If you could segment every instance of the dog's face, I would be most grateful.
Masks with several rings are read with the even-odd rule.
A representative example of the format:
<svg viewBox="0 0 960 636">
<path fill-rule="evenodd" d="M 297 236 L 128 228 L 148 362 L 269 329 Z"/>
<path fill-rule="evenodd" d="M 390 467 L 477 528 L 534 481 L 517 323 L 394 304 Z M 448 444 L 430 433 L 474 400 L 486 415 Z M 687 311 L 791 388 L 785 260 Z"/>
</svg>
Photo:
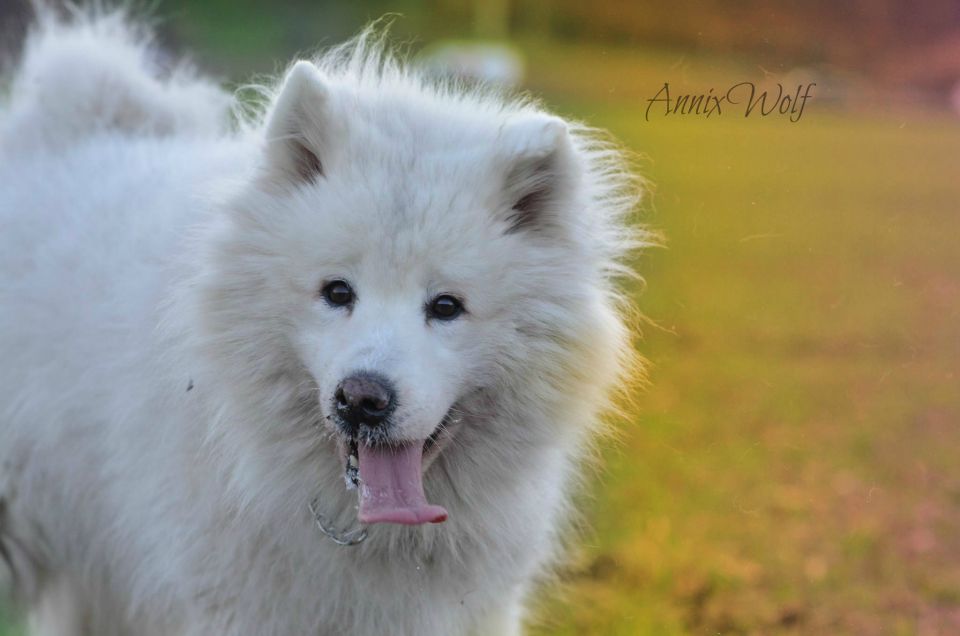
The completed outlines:
<svg viewBox="0 0 960 636">
<path fill-rule="evenodd" d="M 420 472 L 456 438 L 471 399 L 483 391 L 511 391 L 532 402 L 548 398 L 545 387 L 561 388 L 549 377 L 593 372 L 581 354 L 597 342 L 586 330 L 606 318 L 597 291 L 601 278 L 586 221 L 577 217 L 581 194 L 578 159 L 564 122 L 530 110 L 507 119 L 416 96 L 390 102 L 386 97 L 337 84 L 303 61 L 290 72 L 268 120 L 262 167 L 253 189 L 237 202 L 228 246 L 220 259 L 236 279 L 228 304 L 230 315 L 246 309 L 245 324 L 260 324 L 259 344 L 248 343 L 256 328 L 234 336 L 259 357 L 241 364 L 289 369 L 291 360 L 307 371 L 317 414 L 337 442 L 348 478 L 361 483 L 361 520 L 412 523 L 441 520 L 446 513 L 426 505 L 419 488 Z M 586 369 L 573 369 L 578 351 Z M 264 354 L 268 342 L 276 349 Z"/>
</svg>

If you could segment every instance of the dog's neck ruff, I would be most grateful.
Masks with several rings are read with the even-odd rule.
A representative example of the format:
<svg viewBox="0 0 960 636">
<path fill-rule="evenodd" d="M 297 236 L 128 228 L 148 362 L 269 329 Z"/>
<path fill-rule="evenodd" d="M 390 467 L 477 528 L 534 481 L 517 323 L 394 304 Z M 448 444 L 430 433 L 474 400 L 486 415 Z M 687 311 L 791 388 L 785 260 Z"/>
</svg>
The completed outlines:
<svg viewBox="0 0 960 636">
<path fill-rule="evenodd" d="M 354 529 L 344 530 L 337 530 L 330 525 L 326 518 L 319 510 L 319 496 L 317 496 L 308 505 L 310 512 L 313 517 L 317 527 L 322 534 L 330 539 L 339 546 L 355 546 L 365 541 L 368 535 L 367 527 L 360 525 Z"/>
</svg>

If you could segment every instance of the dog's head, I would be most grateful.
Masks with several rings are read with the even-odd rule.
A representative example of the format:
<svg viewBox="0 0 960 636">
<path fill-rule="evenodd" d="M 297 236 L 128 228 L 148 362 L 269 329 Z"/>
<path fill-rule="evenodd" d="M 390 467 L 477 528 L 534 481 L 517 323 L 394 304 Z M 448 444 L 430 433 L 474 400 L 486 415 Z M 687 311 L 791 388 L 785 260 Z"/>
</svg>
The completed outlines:
<svg viewBox="0 0 960 636">
<path fill-rule="evenodd" d="M 617 216 L 629 207 L 611 149 L 594 146 L 561 119 L 528 105 L 505 105 L 487 96 L 451 94 L 391 68 L 332 69 L 300 61 L 289 71 L 267 115 L 260 168 L 249 187 L 233 201 L 213 252 L 216 265 L 207 294 L 208 332 L 216 350 L 244 392 L 267 404 L 294 402 L 332 435 L 348 478 L 361 486 L 361 521 L 411 523 L 443 520 L 446 511 L 426 503 L 420 483 L 422 470 L 449 447 L 468 454 L 471 448 L 457 442 L 460 428 L 488 426 L 509 403 L 512 443 L 554 435 L 569 417 L 565 404 L 595 400 L 616 374 L 622 359 L 623 331 L 614 309 L 610 272 L 627 241 Z"/>
</svg>

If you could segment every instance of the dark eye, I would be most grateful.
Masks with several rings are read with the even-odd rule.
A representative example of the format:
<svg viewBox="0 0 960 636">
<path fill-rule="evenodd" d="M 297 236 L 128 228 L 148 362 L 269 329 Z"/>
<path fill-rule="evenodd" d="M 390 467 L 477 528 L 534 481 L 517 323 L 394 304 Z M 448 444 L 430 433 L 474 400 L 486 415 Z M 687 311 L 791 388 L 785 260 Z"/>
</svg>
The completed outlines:
<svg viewBox="0 0 960 636">
<path fill-rule="evenodd" d="M 462 313 L 464 309 L 460 300 L 450 295 L 440 295 L 432 300 L 427 308 L 428 317 L 443 320 L 452 320 L 458 317 Z"/>
<path fill-rule="evenodd" d="M 355 299 L 355 295 L 351 287 L 345 281 L 339 280 L 334 280 L 324 285 L 321 292 L 324 299 L 332 306 L 347 306 L 353 303 Z"/>
</svg>

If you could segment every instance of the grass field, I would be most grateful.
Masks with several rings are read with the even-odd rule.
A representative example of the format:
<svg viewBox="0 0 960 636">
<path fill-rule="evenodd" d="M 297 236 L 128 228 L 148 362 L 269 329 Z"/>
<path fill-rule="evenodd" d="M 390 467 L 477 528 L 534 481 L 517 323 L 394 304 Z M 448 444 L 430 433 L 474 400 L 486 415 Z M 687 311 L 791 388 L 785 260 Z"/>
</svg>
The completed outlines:
<svg viewBox="0 0 960 636">
<path fill-rule="evenodd" d="M 624 425 L 622 441 L 606 450 L 606 469 L 596 478 L 595 499 L 587 504 L 593 530 L 564 602 L 549 603 L 542 633 L 597 634 L 770 634 L 960 634 L 960 475 L 957 471 L 960 262 L 956 250 L 960 128 L 955 122 L 903 122 L 816 114 L 796 125 L 746 120 L 639 123 L 634 108 L 602 110 L 602 122 L 650 157 L 646 170 L 657 188 L 649 221 L 666 231 L 670 247 L 640 259 L 649 284 L 639 303 L 660 328 L 647 327 L 640 347 L 652 361 L 651 382 L 635 421 Z"/>
<path fill-rule="evenodd" d="M 639 398 L 636 416 L 621 425 L 621 440 L 604 448 L 605 462 L 583 504 L 589 524 L 582 552 L 566 572 L 564 591 L 542 599 L 534 633 L 579 635 L 742 634 L 960 634 L 960 390 L 960 121 L 904 114 L 834 113 L 812 103 L 800 123 L 735 118 L 643 120 L 644 98 L 675 77 L 722 86 L 749 78 L 736 73 L 757 71 L 740 63 L 687 62 L 671 53 L 552 49 L 531 55 L 531 81 L 562 109 L 610 130 L 644 156 L 640 166 L 657 189 L 642 218 L 665 233 L 669 247 L 644 254 L 637 263 L 648 282 L 638 304 L 657 326 L 647 325 L 637 344 L 650 360 L 650 387 Z"/>
<path fill-rule="evenodd" d="M 812 107 L 797 124 L 741 118 L 643 120 L 643 99 L 613 97 L 601 87 L 625 83 L 594 71 L 603 65 L 578 51 L 555 78 L 544 70 L 572 111 L 608 128 L 647 157 L 641 164 L 656 190 L 644 219 L 665 232 L 669 249 L 652 251 L 638 261 L 648 283 L 638 302 L 657 327 L 647 326 L 638 345 L 651 361 L 651 383 L 633 420 L 622 425 L 622 439 L 605 450 L 605 464 L 585 505 L 591 526 L 583 553 L 568 574 L 565 596 L 544 602 L 538 634 L 960 634 L 960 426 L 960 254 L 960 121 L 908 115 L 835 114 Z M 637 73 L 654 91 L 677 70 L 655 57 L 637 63 Z M 563 85 L 563 77 L 594 83 L 599 104 L 581 102 Z M 716 86 L 740 79 L 717 73 Z M 621 58 L 618 76 L 630 71 Z"/>
</svg>

